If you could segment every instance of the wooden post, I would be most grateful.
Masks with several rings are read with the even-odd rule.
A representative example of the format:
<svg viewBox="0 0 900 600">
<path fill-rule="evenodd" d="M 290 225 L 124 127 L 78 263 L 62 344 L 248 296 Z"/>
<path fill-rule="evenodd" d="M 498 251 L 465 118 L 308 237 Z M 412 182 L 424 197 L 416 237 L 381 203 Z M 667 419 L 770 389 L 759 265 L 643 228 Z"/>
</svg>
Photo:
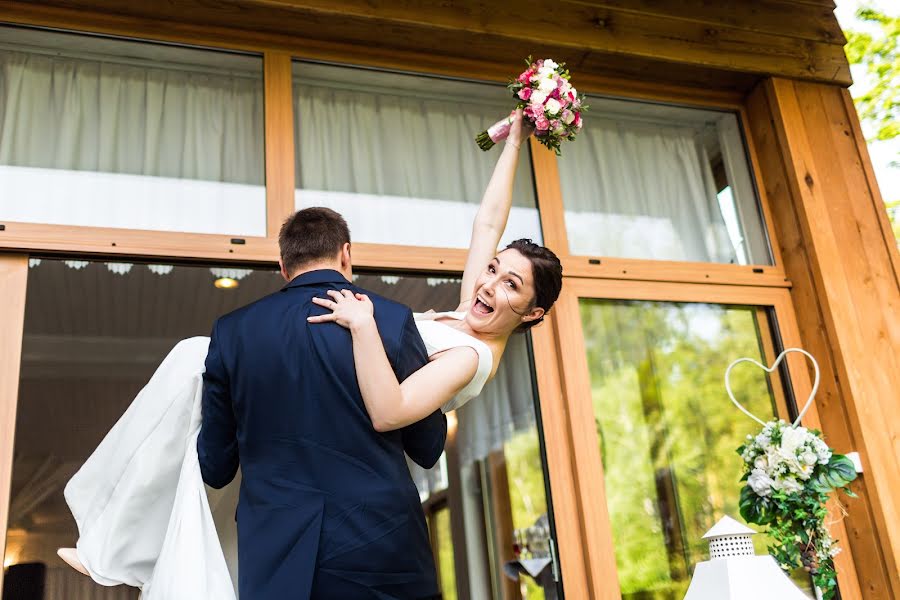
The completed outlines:
<svg viewBox="0 0 900 600">
<path fill-rule="evenodd" d="M 819 414 L 827 441 L 840 452 L 859 451 L 865 470 L 853 487 L 861 498 L 844 502 L 849 512 L 846 522 L 852 553 L 863 599 L 900 598 L 900 445 L 900 423 L 896 417 L 900 408 L 900 289 L 897 249 L 888 227 L 854 109 L 841 87 L 773 79 L 758 86 L 748 98 L 749 129 L 761 157 L 760 164 L 788 277 L 793 282 L 792 294 L 804 346 L 820 360 L 824 375 L 818 398 Z M 839 585 L 844 586 L 851 574 L 839 569 Z"/>
<path fill-rule="evenodd" d="M 18 391 L 28 266 L 28 257 L 24 255 L 0 255 L 0 297 L 3 301 L 0 305 L 0 329 L 3 333 L 0 337 L 0 530 L 3 534 L 0 543 L 0 556 L 5 557 L 9 502 L 10 498 Z M 0 596 L 2 596 L 3 570 L 0 570 Z"/>
<path fill-rule="evenodd" d="M 264 56 L 265 149 L 266 185 L 267 237 L 277 238 L 282 222 L 294 211 L 294 151 L 294 127 L 291 54 L 282 52 L 266 52 Z"/>
<path fill-rule="evenodd" d="M 505 456 L 502 450 L 490 452 L 487 458 L 486 465 L 491 486 L 491 507 L 494 520 L 494 531 L 488 535 L 493 535 L 496 553 L 494 566 L 497 570 L 499 577 L 502 600 L 521 600 L 521 595 L 518 584 L 506 577 L 503 571 L 503 567 L 506 562 L 514 558 L 513 548 L 514 526 L 512 515 L 508 476 Z"/>
</svg>

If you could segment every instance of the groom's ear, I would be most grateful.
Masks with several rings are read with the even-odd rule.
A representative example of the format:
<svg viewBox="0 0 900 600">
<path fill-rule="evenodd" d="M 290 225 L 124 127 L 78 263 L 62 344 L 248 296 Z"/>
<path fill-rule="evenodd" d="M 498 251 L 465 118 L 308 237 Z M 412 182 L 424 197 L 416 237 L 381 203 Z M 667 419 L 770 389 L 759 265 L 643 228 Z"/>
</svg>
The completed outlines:
<svg viewBox="0 0 900 600">
<path fill-rule="evenodd" d="M 290 282 L 290 277 L 284 265 L 283 261 L 280 258 L 278 262 L 280 268 L 280 272 L 285 281 Z"/>
<path fill-rule="evenodd" d="M 352 267 L 351 244 L 348 242 L 344 243 L 341 249 L 340 258 L 341 266 L 344 270 Z"/>
</svg>

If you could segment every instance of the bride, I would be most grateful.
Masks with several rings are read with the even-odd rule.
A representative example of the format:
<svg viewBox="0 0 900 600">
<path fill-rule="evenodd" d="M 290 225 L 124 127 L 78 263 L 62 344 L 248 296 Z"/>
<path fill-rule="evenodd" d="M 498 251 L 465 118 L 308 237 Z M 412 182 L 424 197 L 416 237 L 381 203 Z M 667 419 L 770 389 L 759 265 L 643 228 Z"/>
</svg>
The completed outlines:
<svg viewBox="0 0 900 600">
<path fill-rule="evenodd" d="M 234 515 L 239 478 L 222 490 L 204 490 L 199 468 L 196 445 L 200 421 L 200 398 L 208 338 L 191 338 L 175 347 L 117 424 L 66 487 L 66 499 L 79 527 L 78 548 L 61 548 L 59 554 L 67 563 L 104 585 L 126 584 L 141 588 L 144 600 L 180 598 L 236 598 L 236 536 Z M 458 408 L 479 394 L 486 382 L 495 374 L 510 336 L 540 323 L 557 298 L 562 284 L 562 266 L 553 252 L 526 239 L 517 240 L 496 253 L 511 209 L 514 176 L 521 146 L 531 133 L 518 110 L 512 118 L 511 130 L 477 212 L 461 286 L 460 302 L 455 311 L 416 314 L 416 324 L 429 356 L 429 363 L 399 384 L 388 361 L 373 316 L 373 306 L 368 297 L 345 290 L 312 301 L 332 311 L 309 319 L 311 324 L 333 321 L 351 331 L 358 385 L 375 430 L 390 431 L 417 422 L 440 408 L 445 412 Z"/>
</svg>

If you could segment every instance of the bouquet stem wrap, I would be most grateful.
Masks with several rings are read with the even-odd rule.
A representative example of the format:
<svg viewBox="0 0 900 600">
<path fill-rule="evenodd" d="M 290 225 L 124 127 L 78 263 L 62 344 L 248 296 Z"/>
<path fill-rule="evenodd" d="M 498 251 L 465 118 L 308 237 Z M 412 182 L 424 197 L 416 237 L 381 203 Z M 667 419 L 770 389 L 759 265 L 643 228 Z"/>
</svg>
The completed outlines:
<svg viewBox="0 0 900 600">
<path fill-rule="evenodd" d="M 482 150 L 489 150 L 497 143 L 507 138 L 511 128 L 511 117 L 507 117 L 497 122 L 486 130 L 480 133 L 476 138 L 477 143 Z"/>
</svg>

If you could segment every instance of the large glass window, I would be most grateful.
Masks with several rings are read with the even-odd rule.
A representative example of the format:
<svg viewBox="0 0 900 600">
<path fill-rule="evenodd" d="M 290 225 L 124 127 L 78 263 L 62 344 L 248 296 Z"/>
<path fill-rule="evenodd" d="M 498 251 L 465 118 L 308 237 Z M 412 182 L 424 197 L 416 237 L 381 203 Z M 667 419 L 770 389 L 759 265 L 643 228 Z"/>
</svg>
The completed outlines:
<svg viewBox="0 0 900 600">
<path fill-rule="evenodd" d="M 738 507 L 742 462 L 736 451 L 747 435 L 756 432 L 756 424 L 732 406 L 724 391 L 722 376 L 731 360 L 748 356 L 765 364 L 769 332 L 765 313 L 756 307 L 582 299 L 581 316 L 584 328 L 595 418 L 600 444 L 619 581 L 624 599 L 680 600 L 686 592 L 694 565 L 708 558 L 704 534 L 725 514 L 740 519 Z M 742 364 L 732 372 L 732 385 L 740 402 L 760 418 L 786 416 L 783 391 L 761 370 Z M 758 553 L 764 553 L 769 540 L 760 534 L 754 537 Z M 796 581 L 809 590 L 809 579 L 801 576 Z"/>
<path fill-rule="evenodd" d="M 22 28 L 0 27 L 0 217 L 4 221 L 256 236 L 266 235 L 264 170 L 262 61 L 261 57 Z"/>
<path fill-rule="evenodd" d="M 509 113 L 512 103 L 504 87 L 499 86 L 396 73 L 295 62 L 294 79 L 297 208 L 327 205 L 346 216 L 355 241 L 376 243 L 457 248 L 468 248 L 473 219 L 500 150 L 485 153 L 475 144 L 475 135 Z M 525 237 L 540 240 L 540 230 L 528 150 L 523 149 L 515 184 L 514 201 L 504 241 Z"/>
<path fill-rule="evenodd" d="M 593 99 L 578 141 L 566 147 L 558 163 L 570 252 L 576 255 L 743 264 L 772 264 L 766 234 L 737 118 L 733 113 L 601 98 Z"/>
</svg>

